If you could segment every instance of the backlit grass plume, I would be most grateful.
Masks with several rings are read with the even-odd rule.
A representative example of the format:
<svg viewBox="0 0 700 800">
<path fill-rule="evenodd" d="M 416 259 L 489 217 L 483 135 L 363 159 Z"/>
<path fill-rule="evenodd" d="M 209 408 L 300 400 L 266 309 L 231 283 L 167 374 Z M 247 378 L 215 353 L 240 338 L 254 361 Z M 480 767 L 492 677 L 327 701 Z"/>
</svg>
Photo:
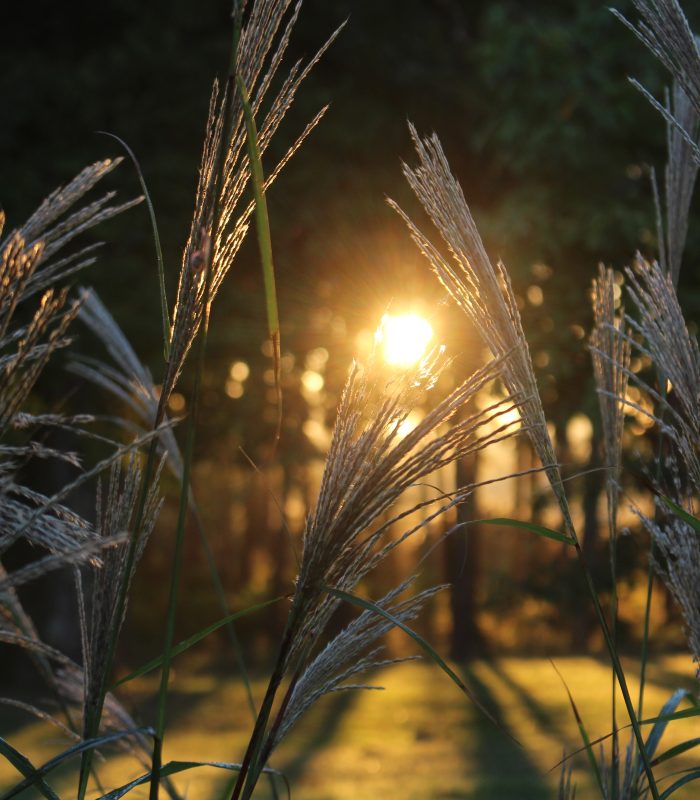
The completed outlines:
<svg viewBox="0 0 700 800">
<path fill-rule="evenodd" d="M 254 115 L 260 112 L 265 100 L 269 107 L 257 126 L 257 148 L 263 156 L 291 105 L 300 85 L 337 35 L 337 30 L 308 63 L 297 62 L 291 69 L 274 98 L 269 102 L 267 95 L 288 46 L 292 30 L 301 8 L 301 2 L 296 3 L 285 23 L 292 0 L 258 0 L 252 6 L 234 50 L 231 76 L 222 90 L 215 82 L 211 97 L 193 217 L 180 272 L 169 348 L 170 356 L 162 391 L 165 401 L 170 396 L 204 316 L 205 305 L 212 302 L 233 262 L 247 232 L 255 204 L 244 196 L 251 179 L 250 161 L 246 151 L 246 126 L 244 109 L 240 94 L 234 87 L 236 75 L 243 81 Z M 267 177 L 263 189 L 267 189 L 326 112 L 325 106 L 309 123 Z"/>
<path fill-rule="evenodd" d="M 624 405 L 629 377 L 631 345 L 628 338 L 620 334 L 624 318 L 624 312 L 618 314 L 615 307 L 615 294 L 616 284 L 613 270 L 600 265 L 597 279 L 593 283 L 593 308 L 595 325 L 590 342 L 590 346 L 602 423 L 604 458 L 607 472 L 606 479 L 611 537 L 615 536 L 624 423 Z"/>
<path fill-rule="evenodd" d="M 505 267 L 500 263 L 494 268 L 489 259 L 460 186 L 452 173 L 437 136 L 420 139 L 412 125 L 411 130 L 419 162 L 415 169 L 404 164 L 404 175 L 448 247 L 452 258 L 445 257 L 396 204 L 391 203 L 407 224 L 414 240 L 447 291 L 465 313 L 494 356 L 500 360 L 500 375 L 508 390 L 525 398 L 519 409 L 532 445 L 542 463 L 562 513 L 569 541 L 574 547 L 584 578 L 587 590 L 603 635 L 622 694 L 653 797 L 659 796 L 619 655 L 571 517 L 567 498 L 543 410 L 515 296 Z"/>
<path fill-rule="evenodd" d="M 160 468 L 156 472 L 148 490 L 134 558 L 127 561 L 128 533 L 132 530 L 143 475 L 136 454 L 132 454 L 123 466 L 118 463 L 112 464 L 106 489 L 97 494 L 97 531 L 100 537 L 108 541 L 123 534 L 123 540 L 117 545 L 105 551 L 100 564 L 91 569 L 90 606 L 85 612 L 85 600 L 82 588 L 82 579 L 78 572 L 79 601 L 83 647 L 83 670 L 85 678 L 84 701 L 84 727 L 87 732 L 92 728 L 91 720 L 100 712 L 99 702 L 105 690 L 111 665 L 107 659 L 110 637 L 118 636 L 126 611 L 126 606 L 119 608 L 117 601 L 119 588 L 124 581 L 129 588 L 139 560 L 154 526 L 162 504 L 158 489 Z"/>
<path fill-rule="evenodd" d="M 613 9 L 613 12 L 645 45 L 651 52 L 671 73 L 680 84 L 698 114 L 700 114 L 700 48 L 678 0 L 632 0 L 634 7 L 640 16 L 640 20 L 635 24 Z"/>
<path fill-rule="evenodd" d="M 109 205 L 115 194 L 109 191 L 99 199 L 81 206 L 84 196 L 119 163 L 119 159 L 97 162 L 81 171 L 74 179 L 48 196 L 25 224 L 9 233 L 0 246 L 0 435 L 4 440 L 11 430 L 20 430 L 25 436 L 41 424 L 71 428 L 90 419 L 86 416 L 70 418 L 52 414 L 33 416 L 23 412 L 23 406 L 52 355 L 69 343 L 68 329 L 79 311 L 79 302 L 69 300 L 67 290 L 53 285 L 94 261 L 89 247 L 57 259 L 60 252 L 82 232 L 137 203 L 138 199 L 119 205 Z M 61 452 L 30 440 L 20 443 L 0 444 L 0 556 L 18 539 L 23 538 L 49 551 L 49 556 L 3 577 L 0 586 L 6 590 L 32 579 L 46 569 L 94 557 L 105 542 L 99 541 L 90 525 L 61 504 L 71 487 L 50 498 L 28 488 L 14 478 L 19 467 L 32 457 L 56 458 L 81 466 L 75 454 Z M 34 307 L 24 310 L 21 323 L 16 321 L 15 314 L 22 304 Z M 1 214 L 0 229 L 5 220 Z"/>
<path fill-rule="evenodd" d="M 391 509 L 408 488 L 438 469 L 516 433 L 520 423 L 512 412 L 526 401 L 522 394 L 497 402 L 482 411 L 468 408 L 479 392 L 498 376 L 502 363 L 496 358 L 439 401 L 412 430 L 403 436 L 404 422 L 425 393 L 432 390 L 445 360 L 439 350 L 408 370 L 389 375 L 373 356 L 367 365 L 354 364 L 343 392 L 316 506 L 306 523 L 299 571 L 283 641 L 232 798 L 249 798 L 272 748 L 303 711 L 321 694 L 352 673 L 346 671 L 384 627 L 364 616 L 317 657 L 313 656 L 339 600 L 335 592 L 348 593 L 400 543 L 473 491 L 473 487 L 461 487 L 454 496 L 440 495 L 428 503 L 437 507 L 430 516 L 397 537 L 389 531 L 412 511 L 426 507 L 425 502 L 397 515 Z M 383 599 L 389 609 L 408 619 L 428 595 L 397 605 L 393 593 Z M 268 727 L 276 693 L 286 677 L 290 682 L 275 721 Z"/>
<path fill-rule="evenodd" d="M 294 684 L 287 703 L 283 706 L 270 743 L 270 750 L 275 748 L 298 720 L 318 699 L 330 693 L 359 689 L 381 689 L 382 687 L 347 682 L 363 673 L 407 659 L 381 659 L 382 647 L 376 644 L 386 633 L 394 627 L 393 623 L 366 609 L 352 622 L 330 641 L 306 667 Z M 427 589 L 410 598 L 402 600 L 397 599 L 412 583 L 414 579 L 409 579 L 376 603 L 394 617 L 405 623 L 417 617 L 426 601 L 432 598 L 442 587 Z"/>
<path fill-rule="evenodd" d="M 627 292 L 639 313 L 639 321 L 629 319 L 629 324 L 639 336 L 634 345 L 639 354 L 647 356 L 667 383 L 668 397 L 667 402 L 650 382 L 638 381 L 642 388 L 664 409 L 664 430 L 674 446 L 679 463 L 683 464 L 689 480 L 688 489 L 697 492 L 700 488 L 700 454 L 698 450 L 700 439 L 700 352 L 696 337 L 689 332 L 671 278 L 656 261 L 651 263 L 639 258 L 634 269 L 627 269 Z"/>
<path fill-rule="evenodd" d="M 667 108 L 674 121 L 667 120 L 667 145 L 668 155 L 664 178 L 666 221 L 665 229 L 660 236 L 660 263 L 671 276 L 674 286 L 678 285 L 679 275 L 688 232 L 689 214 L 700 162 L 695 156 L 695 149 L 692 143 L 697 144 L 700 133 L 700 111 L 693 106 L 678 80 L 674 79 L 672 90 L 667 101 Z"/>
<path fill-rule="evenodd" d="M 629 322 L 638 335 L 633 345 L 639 354 L 647 356 L 654 365 L 660 380 L 667 382 L 666 391 L 661 393 L 648 381 L 638 379 L 638 384 L 658 406 L 654 418 L 663 434 L 664 448 L 659 454 L 661 461 L 656 477 L 652 479 L 658 494 L 669 498 L 690 514 L 697 514 L 696 499 L 700 493 L 700 351 L 696 337 L 689 332 L 673 284 L 672 276 L 664 272 L 660 264 L 638 259 L 635 270 L 627 269 L 628 292 L 639 313 L 639 320 Z M 657 500 L 658 512 L 654 519 L 638 511 L 641 520 L 657 546 L 656 567 L 682 611 L 686 624 L 689 645 L 696 663 L 700 664 L 700 541 L 696 530 L 680 516 L 673 514 L 662 501 Z"/>
<path fill-rule="evenodd" d="M 500 359 L 502 379 L 510 392 L 526 398 L 520 409 L 529 437 L 544 467 L 562 512 L 569 534 L 574 535 L 567 501 L 541 403 L 527 342 L 522 327 L 520 315 L 507 271 L 500 262 L 494 268 L 487 254 L 460 186 L 451 171 L 437 134 L 421 140 L 412 124 L 410 129 L 420 164 L 414 168 L 404 164 L 403 171 L 408 182 L 450 250 L 452 260 L 448 259 L 394 202 L 389 202 L 405 221 L 414 240 L 447 291 L 465 313 L 495 358 Z"/>
<path fill-rule="evenodd" d="M 136 416 L 136 430 L 140 433 L 150 428 L 157 415 L 160 395 L 149 369 L 141 362 L 124 333 L 97 294 L 93 289 L 80 291 L 81 304 L 78 317 L 102 343 L 110 356 L 111 363 L 83 356 L 75 356 L 69 365 L 70 370 L 105 390 L 128 408 Z M 167 463 L 178 481 L 182 478 L 183 466 L 182 456 L 172 427 L 168 426 L 161 429 L 159 442 L 163 451 L 167 456 Z"/>
</svg>

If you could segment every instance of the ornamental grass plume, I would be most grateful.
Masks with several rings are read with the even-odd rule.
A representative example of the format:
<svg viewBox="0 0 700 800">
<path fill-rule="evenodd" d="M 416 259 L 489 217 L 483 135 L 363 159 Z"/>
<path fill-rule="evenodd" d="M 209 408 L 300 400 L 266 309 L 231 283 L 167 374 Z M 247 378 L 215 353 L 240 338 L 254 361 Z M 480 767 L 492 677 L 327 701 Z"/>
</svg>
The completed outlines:
<svg viewBox="0 0 700 800">
<path fill-rule="evenodd" d="M 515 434 L 520 428 L 516 413 L 528 399 L 521 393 L 499 401 L 484 409 L 469 409 L 479 392 L 499 375 L 503 364 L 496 358 L 447 395 L 405 436 L 403 424 L 426 392 L 432 391 L 446 360 L 440 351 L 434 351 L 416 366 L 389 376 L 373 355 L 365 366 L 354 363 L 342 394 L 316 506 L 306 521 L 298 577 L 278 656 L 232 798 L 249 798 L 271 751 L 304 710 L 325 692 L 336 688 L 354 672 L 352 665 L 372 664 L 377 652 L 359 659 L 384 628 L 383 623 L 363 614 L 318 655 L 314 655 L 337 605 L 401 543 L 473 492 L 474 486 L 459 487 L 455 494 L 441 494 L 398 514 L 391 510 L 401 495 L 435 470 Z M 395 597 L 407 587 L 403 584 L 371 608 L 377 614 L 380 606 L 400 620 L 411 618 L 434 590 L 422 593 L 412 600 L 398 602 Z M 397 537 L 389 531 L 416 510 L 434 506 L 430 515 Z M 272 723 L 268 725 L 277 692 L 286 677 L 290 682 Z"/>
<path fill-rule="evenodd" d="M 106 489 L 98 488 L 97 499 L 96 530 L 102 540 L 114 540 L 121 536 L 121 542 L 104 552 L 101 563 L 91 565 L 90 607 L 86 610 L 82 573 L 76 572 L 83 652 L 84 698 L 84 731 L 91 730 L 91 721 L 100 710 L 100 702 L 107 685 L 111 665 L 107 658 L 111 639 L 118 636 L 126 614 L 126 603 L 120 608 L 117 601 L 120 587 L 126 585 L 127 595 L 140 558 L 155 524 L 163 502 L 158 489 L 163 460 L 156 470 L 147 491 L 133 560 L 127 558 L 129 546 L 128 534 L 133 529 L 143 478 L 137 454 L 132 453 L 123 466 L 116 462 L 111 467 Z"/>
<path fill-rule="evenodd" d="M 112 360 L 111 364 L 87 356 L 74 356 L 68 367 L 70 371 L 82 377 L 105 390 L 128 407 L 136 416 L 136 432 L 140 434 L 149 429 L 157 415 L 160 393 L 154 382 L 151 372 L 139 359 L 127 338 L 94 289 L 82 289 L 80 293 L 80 308 L 78 317 L 103 344 Z M 167 425 L 161 429 L 159 441 L 162 450 L 167 456 L 167 464 L 178 481 L 183 477 L 183 459 L 172 427 Z M 126 420 L 121 420 L 123 425 L 130 427 Z"/>
<path fill-rule="evenodd" d="M 309 649 L 325 626 L 338 601 L 318 591 L 324 585 L 350 592 L 403 538 L 386 541 L 386 535 L 397 520 L 393 517 L 374 526 L 409 487 L 440 468 L 516 433 L 519 423 L 508 415 L 526 401 L 522 394 L 501 400 L 482 410 L 474 410 L 460 418 L 457 413 L 469 407 L 480 390 L 495 379 L 502 364 L 496 359 L 474 374 L 442 400 L 405 436 L 401 436 L 402 426 L 424 392 L 431 390 L 444 363 L 439 353 L 432 354 L 417 367 L 398 375 L 387 384 L 381 375 L 381 367 L 371 362 L 366 368 L 354 364 L 342 395 L 316 507 L 306 523 L 295 599 L 302 622 L 288 657 L 291 661 Z M 459 502 L 453 497 L 448 500 L 449 508 Z M 473 487 L 461 487 L 469 494 Z M 447 430 L 439 430 L 449 422 Z"/>
<path fill-rule="evenodd" d="M 253 113 L 260 111 L 289 44 L 291 34 L 301 8 L 301 0 L 296 3 L 286 23 L 284 18 L 292 5 L 291 0 L 259 0 L 253 4 L 234 49 L 230 77 L 222 91 L 215 81 L 211 96 L 193 217 L 180 271 L 170 339 L 168 364 L 162 387 L 163 403 L 168 401 L 205 315 L 205 307 L 211 304 L 234 260 L 246 235 L 255 203 L 245 199 L 245 191 L 251 180 L 250 160 L 246 153 L 247 136 L 243 103 L 234 81 L 237 75 L 245 86 Z M 261 155 L 265 152 L 294 99 L 300 85 L 340 32 L 341 25 L 306 65 L 299 61 L 294 64 L 258 126 L 257 144 Z M 311 120 L 267 177 L 263 187 L 265 192 L 327 111 L 326 105 Z"/>
<path fill-rule="evenodd" d="M 95 244 L 53 261 L 54 256 L 80 234 L 141 202 L 140 197 L 118 205 L 109 205 L 116 193 L 108 192 L 99 199 L 84 206 L 66 217 L 61 218 L 74 206 L 103 178 L 121 163 L 121 158 L 99 161 L 85 168 L 70 182 L 51 193 L 22 227 L 11 232 L 0 244 L 2 259 L 0 290 L 0 330 L 5 331 L 8 318 L 7 310 L 40 292 L 95 262 L 94 251 L 102 245 Z M 3 227 L 4 215 L 0 213 L 0 235 Z"/>
<path fill-rule="evenodd" d="M 641 18 L 636 25 L 619 12 L 613 9 L 613 14 L 625 24 L 667 69 L 679 83 L 697 113 L 700 114 L 700 48 L 678 0 L 632 0 L 633 5 Z"/>
<path fill-rule="evenodd" d="M 510 393 L 527 398 L 519 409 L 532 444 L 542 463 L 562 512 L 569 535 L 576 537 L 553 446 L 548 431 L 533 369 L 528 345 L 508 274 L 502 263 L 492 266 L 460 186 L 451 171 L 437 134 L 421 140 L 413 125 L 409 125 L 419 162 L 416 168 L 402 165 L 406 179 L 448 247 L 453 260 L 446 258 L 430 240 L 395 202 L 389 201 L 407 225 L 412 237 L 446 290 L 467 316 L 501 366 L 501 376 Z"/>
<path fill-rule="evenodd" d="M 384 688 L 361 683 L 347 683 L 351 678 L 376 669 L 416 658 L 412 656 L 401 658 L 381 659 L 383 647 L 376 645 L 377 641 L 394 627 L 394 623 L 366 609 L 360 615 L 329 642 L 307 665 L 295 683 L 280 717 L 270 745 L 270 752 L 275 748 L 294 725 L 318 699 L 328 694 L 343 691 Z M 403 623 L 409 622 L 419 615 L 425 603 L 438 593 L 444 586 L 432 587 L 404 600 L 397 599 L 415 581 L 415 575 L 377 601 L 378 606 Z"/>
<path fill-rule="evenodd" d="M 630 340 L 634 349 L 653 363 L 661 387 L 657 389 L 651 381 L 629 375 L 656 405 L 656 412 L 650 415 L 657 426 L 663 448 L 659 448 L 656 476 L 652 479 L 657 495 L 674 500 L 681 509 L 694 514 L 694 501 L 700 489 L 700 457 L 698 453 L 698 436 L 700 432 L 700 361 L 697 339 L 689 333 L 676 294 L 681 261 L 687 235 L 689 209 L 700 163 L 700 46 L 677 0 L 632 0 L 641 20 L 635 25 L 618 12 L 613 12 L 646 46 L 673 76 L 672 92 L 664 107 L 645 89 L 633 81 L 649 101 L 666 119 L 668 155 L 665 177 L 666 205 L 665 227 L 658 210 L 659 263 L 637 258 L 636 269 L 627 269 L 629 294 L 639 313 L 639 322 L 629 321 L 636 335 Z M 696 589 L 700 582 L 700 546 L 696 532 L 682 517 L 670 514 L 668 507 L 657 500 L 657 510 L 654 520 L 637 512 L 657 547 L 653 554 L 656 568 L 681 608 L 686 622 L 690 648 L 696 661 L 700 662 L 700 597 Z"/>
<path fill-rule="evenodd" d="M 48 196 L 25 224 L 9 233 L 0 245 L 0 436 L 5 441 L 11 430 L 31 431 L 42 425 L 73 429 L 93 419 L 88 414 L 69 417 L 53 414 L 32 416 L 21 409 L 52 355 L 69 344 L 68 329 L 79 311 L 80 301 L 70 301 L 66 288 L 59 289 L 54 285 L 94 262 L 94 246 L 57 258 L 58 254 L 81 233 L 140 202 L 140 198 L 117 205 L 110 205 L 115 193 L 109 191 L 98 200 L 79 206 L 85 195 L 121 161 L 117 159 L 96 162 L 82 170 L 74 179 Z M 61 459 L 79 467 L 81 463 L 75 454 L 58 451 L 30 440 L 21 445 L 0 443 L 0 557 L 20 538 L 49 551 L 49 555 L 0 578 L 0 589 L 9 603 L 12 598 L 12 588 L 62 564 L 95 559 L 101 549 L 115 543 L 98 537 L 91 525 L 63 505 L 62 500 L 77 483 L 66 487 L 50 498 L 23 486 L 15 477 L 20 466 L 33 457 Z M 30 302 L 40 292 L 40 297 L 27 322 L 16 322 L 15 313 L 19 307 Z M 78 481 L 83 482 L 95 473 L 88 471 Z M 5 216 L 0 215 L 0 233 Z"/>
<path fill-rule="evenodd" d="M 637 353 L 648 358 L 655 366 L 662 381 L 667 382 L 668 400 L 648 380 L 636 379 L 639 384 L 656 402 L 659 407 L 656 417 L 673 446 L 678 462 L 684 466 L 689 482 L 688 490 L 697 492 L 700 488 L 700 455 L 697 448 L 700 438 L 700 353 L 696 337 L 689 332 L 673 284 L 672 277 L 663 271 L 659 263 L 638 258 L 634 269 L 627 269 L 627 292 L 639 314 L 639 320 L 628 319 L 628 323 L 638 336 L 632 342 Z"/>
<path fill-rule="evenodd" d="M 80 207 L 79 202 L 121 159 L 100 161 L 84 169 L 76 178 L 50 195 L 24 225 L 9 234 L 0 246 L 0 534 L 0 558 L 21 538 L 45 553 L 25 566 L 9 571 L 0 563 L 0 642 L 26 649 L 50 690 L 53 704 L 64 713 L 66 723 L 32 704 L 22 703 L 22 709 L 54 724 L 71 738 L 79 738 L 76 708 L 82 706 L 86 721 L 94 710 L 96 699 L 109 677 L 105 660 L 107 639 L 123 619 L 116 617 L 115 593 L 121 580 L 130 581 L 137 558 L 124 579 L 125 555 L 141 477 L 135 451 L 152 439 L 172 434 L 167 423 L 123 446 L 83 429 L 96 419 L 91 415 L 30 414 L 22 409 L 52 355 L 70 343 L 68 329 L 81 310 L 81 299 L 70 301 L 67 289 L 55 286 L 94 262 L 97 244 L 66 255 L 58 254 L 82 232 L 140 202 L 140 198 L 118 205 L 111 205 L 113 191 Z M 84 667 L 79 666 L 58 650 L 44 643 L 21 603 L 15 588 L 64 566 L 73 564 L 78 588 Z M 113 450 L 93 467 L 85 470 L 77 454 L 48 447 L 30 438 L 39 427 L 54 427 L 106 442 Z M 48 497 L 22 484 L 16 476 L 28 460 L 36 458 L 62 460 L 81 470 L 79 475 Z M 98 525 L 94 526 L 63 504 L 67 496 L 111 467 L 111 476 L 105 501 L 98 513 Z M 145 497 L 145 511 L 137 542 L 137 557 L 142 550 L 160 506 L 154 482 Z M 129 716 L 109 693 L 106 698 L 107 717 L 122 729 Z M 86 565 L 95 576 L 89 615 L 83 595 L 81 567 Z M 16 312 L 22 305 L 29 306 L 38 293 L 39 299 L 27 322 L 16 322 Z M 147 740 L 141 736 L 141 758 L 146 764 Z M 120 480 L 120 463 L 126 455 L 125 477 Z M 5 443 L 12 433 L 12 444 Z"/>
<path fill-rule="evenodd" d="M 690 514 L 697 514 L 696 499 L 700 493 L 700 351 L 696 337 L 688 331 L 670 274 L 665 273 L 658 262 L 650 263 L 638 258 L 635 270 L 627 269 L 628 293 L 638 311 L 639 319 L 628 321 L 637 336 L 630 340 L 637 353 L 648 358 L 654 366 L 660 382 L 666 385 L 666 391 L 659 392 L 649 380 L 634 375 L 635 382 L 658 406 L 653 417 L 664 440 L 657 472 L 651 479 L 658 497 L 667 497 Z M 685 620 L 689 645 L 695 661 L 700 665 L 700 595 L 697 588 L 700 583 L 700 541 L 696 532 L 688 522 L 672 513 L 662 501 L 657 499 L 657 513 L 655 519 L 636 511 L 657 548 L 654 558 L 656 568 L 681 609 Z"/>
<path fill-rule="evenodd" d="M 628 338 L 620 335 L 624 321 L 624 311 L 617 312 L 615 306 L 615 292 L 616 284 L 613 270 L 600 265 L 597 279 L 593 283 L 593 297 L 594 329 L 589 340 L 603 431 L 603 444 L 604 460 L 607 472 L 606 485 L 608 500 L 609 524 L 611 535 L 611 555 L 614 551 L 619 493 L 619 483 L 621 471 L 622 441 L 624 426 L 624 401 L 626 397 L 630 371 L 631 344 Z"/>
<path fill-rule="evenodd" d="M 569 543 L 573 545 L 582 570 L 586 588 L 606 645 L 632 727 L 652 796 L 658 798 L 659 794 L 617 648 L 573 524 L 566 495 L 543 410 L 515 296 L 505 267 L 500 263 L 494 268 L 489 259 L 460 186 L 452 173 L 436 134 L 424 139 L 419 138 L 414 127 L 409 126 L 420 164 L 414 168 L 404 164 L 403 170 L 409 184 L 446 244 L 451 256 L 447 258 L 395 203 L 389 201 L 406 223 L 414 240 L 447 291 L 464 312 L 491 351 L 500 361 L 500 375 L 509 392 L 528 398 L 518 407 L 530 440 L 545 470 L 562 514 Z"/>
<path fill-rule="evenodd" d="M 700 111 L 693 106 L 678 80 L 674 79 L 672 89 L 667 100 L 667 109 L 673 120 L 666 119 L 668 156 L 664 177 L 665 199 L 665 230 L 659 230 L 660 262 L 665 271 L 671 275 L 673 285 L 677 287 L 688 231 L 690 207 L 696 182 L 700 160 L 696 158 L 693 143 L 697 144 L 700 133 Z"/>
</svg>

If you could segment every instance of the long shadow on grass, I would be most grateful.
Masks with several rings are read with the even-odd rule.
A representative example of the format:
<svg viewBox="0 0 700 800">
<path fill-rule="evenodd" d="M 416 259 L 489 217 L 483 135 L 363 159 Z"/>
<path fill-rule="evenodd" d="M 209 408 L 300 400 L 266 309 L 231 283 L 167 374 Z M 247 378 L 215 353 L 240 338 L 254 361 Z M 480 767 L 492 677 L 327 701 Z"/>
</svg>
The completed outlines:
<svg viewBox="0 0 700 800">
<path fill-rule="evenodd" d="M 484 662 L 484 666 L 514 694 L 518 700 L 527 710 L 529 717 L 535 721 L 544 732 L 561 737 L 563 733 L 559 726 L 555 724 L 555 717 L 542 706 L 525 688 L 503 669 L 502 665 L 498 660 Z"/>
<path fill-rule="evenodd" d="M 687 659 L 688 671 L 684 672 L 671 667 L 655 663 L 653 656 L 647 667 L 647 680 L 651 683 L 668 690 L 669 695 L 678 688 L 686 688 L 692 690 L 698 685 L 691 671 L 695 669 L 691 658 L 688 654 Z M 632 662 L 624 661 L 623 663 L 627 674 L 637 677 L 639 673 L 639 666 L 637 662 Z"/>
<path fill-rule="evenodd" d="M 471 754 L 474 772 L 470 777 L 475 785 L 469 800 L 498 800 L 512 797 L 521 800 L 548 800 L 555 796 L 546 779 L 528 755 L 525 742 L 519 744 L 511 738 L 514 734 L 505 721 L 503 706 L 493 692 L 478 676 L 471 666 L 461 668 L 464 676 L 483 704 L 499 724 L 500 729 L 476 710 L 470 720 L 467 745 Z"/>
<path fill-rule="evenodd" d="M 307 738 L 297 737 L 295 755 L 286 759 L 272 758 L 270 764 L 285 775 L 292 786 L 296 785 L 303 774 L 308 762 L 312 759 L 316 752 L 323 749 L 333 738 L 344 716 L 350 709 L 356 698 L 356 692 L 346 691 L 332 694 L 327 696 L 320 701 L 313 714 L 313 724 L 304 727 L 313 731 Z M 261 800 L 271 795 L 262 793 L 267 789 L 268 784 L 266 780 L 260 780 L 257 796 L 259 792 Z M 286 797 L 285 791 L 280 791 L 280 797 Z M 226 780 L 221 780 L 221 788 L 226 784 Z"/>
</svg>

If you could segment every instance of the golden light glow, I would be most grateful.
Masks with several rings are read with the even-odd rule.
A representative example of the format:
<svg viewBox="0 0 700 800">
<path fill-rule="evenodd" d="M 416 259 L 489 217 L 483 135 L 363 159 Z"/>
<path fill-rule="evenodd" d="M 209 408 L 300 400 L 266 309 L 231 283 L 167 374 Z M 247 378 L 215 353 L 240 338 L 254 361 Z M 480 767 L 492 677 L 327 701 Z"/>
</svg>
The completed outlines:
<svg viewBox="0 0 700 800">
<path fill-rule="evenodd" d="M 384 315 L 376 335 L 377 341 L 381 343 L 385 360 L 392 366 L 403 367 L 408 367 L 420 360 L 425 353 L 433 333 L 432 327 L 428 321 L 416 314 L 411 313 L 397 316 Z"/>
<path fill-rule="evenodd" d="M 243 382 L 249 377 L 250 369 L 247 363 L 243 361 L 236 361 L 231 364 L 229 374 L 231 379 L 239 382 Z"/>
<path fill-rule="evenodd" d="M 323 376 L 317 372 L 312 370 L 307 370 L 302 373 L 301 380 L 303 387 L 306 391 L 314 393 L 322 390 L 325 382 Z"/>
<path fill-rule="evenodd" d="M 407 417 L 403 420 L 398 429 L 398 437 L 402 439 L 415 429 L 422 420 L 424 415 L 418 410 L 415 409 L 410 411 Z"/>
<path fill-rule="evenodd" d="M 580 463 L 586 463 L 590 458 L 592 446 L 593 426 L 589 417 L 582 413 L 577 413 L 571 417 L 566 426 L 567 437 L 570 453 L 573 458 Z"/>
<path fill-rule="evenodd" d="M 186 404 L 185 397 L 178 392 L 173 392 L 168 400 L 168 406 L 171 411 L 175 413 L 182 412 L 185 408 Z"/>
<path fill-rule="evenodd" d="M 232 399 L 238 399 L 242 397 L 244 393 L 244 388 L 243 383 L 236 379 L 230 378 L 226 383 L 225 388 L 226 394 Z"/>
</svg>

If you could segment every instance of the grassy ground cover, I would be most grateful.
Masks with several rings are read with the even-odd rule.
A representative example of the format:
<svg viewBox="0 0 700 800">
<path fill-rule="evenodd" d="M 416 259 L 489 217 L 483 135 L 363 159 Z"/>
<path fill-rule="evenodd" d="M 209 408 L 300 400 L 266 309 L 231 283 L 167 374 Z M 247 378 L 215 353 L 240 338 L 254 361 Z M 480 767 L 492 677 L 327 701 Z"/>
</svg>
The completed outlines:
<svg viewBox="0 0 700 800">
<path fill-rule="evenodd" d="M 479 800 L 544 800 L 555 797 L 559 770 L 550 771 L 565 749 L 571 751 L 581 747 L 578 733 L 564 689 L 547 659 L 503 658 L 476 662 L 464 672 L 503 728 L 521 743 L 521 747 L 482 716 L 434 666 L 419 662 L 385 669 L 372 676 L 372 682 L 387 687 L 381 696 L 367 692 L 337 693 L 318 704 L 281 747 L 273 764 L 290 778 L 293 797 L 309 800 L 346 800 L 365 798 L 414 800 L 460 798 Z M 251 725 L 240 681 L 216 678 L 208 663 L 191 662 L 174 675 L 172 701 L 173 728 L 167 744 L 166 759 L 239 760 Z M 573 694 L 592 738 L 608 731 L 610 671 L 604 663 L 589 657 L 568 657 L 556 661 Z M 654 714 L 676 687 L 692 685 L 693 667 L 687 656 L 666 656 L 651 666 L 645 713 Z M 39 764 L 64 748 L 64 742 L 47 726 L 3 715 L 5 732 L 12 743 Z M 216 787 L 224 785 L 223 773 L 209 768 L 185 773 L 177 783 L 190 799 L 217 797 Z M 118 786 L 138 774 L 137 765 L 127 757 L 111 759 L 109 766 L 102 767 L 105 786 Z M 574 759 L 579 798 L 597 797 L 583 754 Z M 665 747 L 692 737 L 694 720 L 673 723 L 664 736 Z M 151 691 L 154 678 L 137 682 L 130 688 L 128 706 L 138 707 Z M 692 765 L 692 752 L 686 761 L 682 757 L 656 768 L 659 777 Z M 74 784 L 76 772 L 67 768 L 53 783 L 60 794 Z M 9 785 L 16 776 L 4 761 L 0 766 L 0 788 Z M 689 799 L 695 796 L 693 784 L 674 796 Z M 267 798 L 268 784 L 262 781 L 256 796 Z M 146 788 L 134 790 L 128 797 L 146 798 Z M 265 687 L 262 679 L 254 685 L 258 698 Z M 628 663 L 630 676 L 636 671 L 636 664 Z"/>
</svg>

